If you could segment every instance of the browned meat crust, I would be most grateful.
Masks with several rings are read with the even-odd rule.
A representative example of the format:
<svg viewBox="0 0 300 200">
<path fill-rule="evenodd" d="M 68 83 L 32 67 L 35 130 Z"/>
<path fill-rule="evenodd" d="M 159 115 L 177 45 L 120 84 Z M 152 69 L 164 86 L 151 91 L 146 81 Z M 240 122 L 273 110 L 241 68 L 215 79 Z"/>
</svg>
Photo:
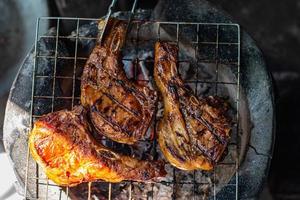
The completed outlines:
<svg viewBox="0 0 300 200">
<path fill-rule="evenodd" d="M 105 181 L 114 182 L 119 182 L 123 180 L 128 180 L 145 181 L 165 175 L 164 164 L 160 161 L 143 161 L 135 159 L 131 157 L 118 154 L 98 143 L 94 140 L 89 131 L 89 126 L 86 119 L 86 111 L 82 106 L 78 106 L 72 111 L 63 110 L 45 115 L 36 122 L 29 138 L 29 145 L 32 156 L 45 171 L 48 177 L 58 185 L 69 186 L 74 186 L 82 182 L 95 181 L 100 179 Z"/>
<path fill-rule="evenodd" d="M 100 134 L 104 135 L 113 140 L 122 143 L 132 144 L 143 137 L 150 124 L 152 118 L 156 108 L 157 96 L 156 92 L 147 86 L 142 86 L 128 80 L 123 69 L 120 50 L 124 42 L 127 23 L 115 19 L 110 21 L 109 26 L 109 33 L 104 39 L 103 46 L 97 45 L 91 54 L 84 68 L 81 84 L 81 101 L 82 105 L 90 109 L 91 120 L 96 129 Z"/>
<path fill-rule="evenodd" d="M 199 169 L 208 170 L 212 169 L 214 164 L 219 160 L 225 149 L 230 138 L 231 124 L 230 119 L 226 116 L 227 108 L 228 107 L 222 99 L 212 96 L 200 98 L 194 95 L 190 89 L 186 88 L 177 70 L 178 49 L 177 45 L 163 42 L 157 42 L 155 46 L 155 60 L 154 77 L 157 85 L 163 97 L 164 107 L 164 116 L 160 121 L 157 127 L 160 147 L 163 153 L 172 165 L 184 170 L 188 170 Z"/>
</svg>

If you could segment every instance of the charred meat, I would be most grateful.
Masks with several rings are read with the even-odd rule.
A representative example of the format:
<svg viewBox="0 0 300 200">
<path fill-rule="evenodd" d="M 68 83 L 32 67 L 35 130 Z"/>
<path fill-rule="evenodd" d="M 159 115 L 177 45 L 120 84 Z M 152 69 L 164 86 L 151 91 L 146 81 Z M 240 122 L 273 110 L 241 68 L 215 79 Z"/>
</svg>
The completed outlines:
<svg viewBox="0 0 300 200">
<path fill-rule="evenodd" d="M 207 97 L 199 98 L 193 94 L 191 90 L 185 86 L 183 81 L 178 73 L 177 65 L 178 53 L 178 49 L 177 45 L 164 42 L 157 42 L 155 46 L 155 58 L 154 77 L 157 85 L 163 97 L 164 107 L 164 116 L 159 122 L 157 128 L 159 145 L 163 153 L 169 162 L 176 167 L 185 170 L 192 170 L 196 169 L 211 170 L 216 162 L 218 162 L 226 147 L 230 137 L 231 125 L 230 119 L 227 116 L 228 105 L 220 98 L 211 96 Z"/>
<path fill-rule="evenodd" d="M 91 120 L 98 133 L 99 133 L 117 142 L 123 143 L 132 144 L 141 139 L 142 139 L 150 124 L 156 107 L 157 97 L 156 92 L 147 86 L 143 86 L 131 81 L 126 77 L 121 58 L 121 50 L 125 39 L 127 23 L 115 19 L 109 21 L 108 29 L 108 33 L 104 38 L 103 45 L 96 45 L 91 54 L 84 68 L 81 84 L 81 102 L 83 106 L 89 108 Z"/>
<path fill-rule="evenodd" d="M 95 181 L 100 179 L 105 181 L 114 182 L 118 182 L 125 180 L 146 181 L 158 177 L 166 175 L 162 161 L 141 161 L 128 156 L 121 155 L 98 143 L 94 140 L 90 133 L 90 128 L 87 122 L 85 109 L 81 106 L 77 106 L 71 111 L 64 110 L 48 114 L 36 121 L 33 129 L 29 137 L 29 143 L 30 151 L 33 157 L 44 170 L 47 176 L 58 185 L 67 186 L 74 186 L 82 182 Z"/>
</svg>

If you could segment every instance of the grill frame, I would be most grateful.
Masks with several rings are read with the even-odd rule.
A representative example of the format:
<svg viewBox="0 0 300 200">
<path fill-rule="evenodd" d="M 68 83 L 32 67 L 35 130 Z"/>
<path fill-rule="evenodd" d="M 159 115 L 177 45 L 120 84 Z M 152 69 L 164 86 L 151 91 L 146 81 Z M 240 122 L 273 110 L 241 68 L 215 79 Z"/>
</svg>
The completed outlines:
<svg viewBox="0 0 300 200">
<path fill-rule="evenodd" d="M 57 17 L 42 17 L 37 19 L 36 36 L 34 51 L 34 58 L 32 86 L 32 94 L 30 114 L 30 130 L 32 127 L 34 118 L 39 116 L 33 114 L 34 102 L 35 98 L 42 98 L 51 99 L 51 111 L 54 112 L 54 103 L 55 99 L 70 99 L 72 102 L 72 108 L 75 104 L 75 100 L 80 98 L 75 97 L 75 84 L 76 80 L 81 80 L 75 77 L 77 59 L 78 60 L 85 60 L 88 58 L 81 57 L 77 57 L 77 48 L 79 39 L 86 39 L 97 40 L 97 37 L 82 37 L 78 35 L 80 21 L 97 21 L 100 19 L 88 18 L 79 18 Z M 205 83 L 218 85 L 229 84 L 236 86 L 236 96 L 235 101 L 236 105 L 235 128 L 237 129 L 236 134 L 239 134 L 239 107 L 240 85 L 240 28 L 238 24 L 232 23 L 200 23 L 178 22 L 167 22 L 149 21 L 145 22 L 141 21 L 133 21 L 130 23 L 154 23 L 158 25 L 157 36 L 160 41 L 161 25 L 176 25 L 176 40 L 172 42 L 180 43 L 179 34 L 180 26 L 189 25 L 197 25 L 197 40 L 196 42 L 197 46 L 204 44 L 208 44 L 215 45 L 216 56 L 215 60 L 216 68 L 216 80 L 214 81 L 196 80 L 196 88 L 199 83 Z M 237 62 L 229 62 L 225 64 L 235 65 L 237 68 L 237 80 L 234 82 L 218 82 L 218 70 L 219 62 L 218 54 L 220 45 L 236 45 L 238 49 L 237 56 Z M 54 69 L 54 74 L 47 76 L 39 76 L 35 75 L 37 64 L 37 58 L 42 57 L 36 53 L 39 39 L 44 37 L 49 38 L 55 38 L 56 42 L 55 49 L 55 56 L 47 56 L 47 58 L 52 58 L 55 60 Z M 35 95 L 35 78 L 53 78 L 52 89 L 52 95 L 48 96 L 39 96 Z M 75 57 L 70 57 L 58 56 L 58 42 L 60 38 L 65 39 L 75 39 Z M 55 86 L 57 78 L 62 79 L 72 79 L 72 97 L 63 97 L 55 96 Z M 56 69 L 57 59 L 73 59 L 74 61 L 73 76 L 68 77 L 62 76 L 56 76 Z M 198 37 L 199 35 L 199 25 L 204 26 L 217 26 L 217 36 L 215 42 L 200 42 Z M 237 30 L 238 42 L 219 42 L 219 30 L 220 26 L 229 27 L 236 27 Z M 40 20 L 57 20 L 56 36 L 40 36 L 39 32 Z M 60 36 L 59 31 L 60 21 L 63 20 L 76 21 L 76 36 Z M 40 181 L 44 179 L 37 176 L 38 177 L 28 177 L 28 168 L 30 160 L 29 148 L 27 154 L 27 156 L 25 186 L 25 199 L 40 199 L 39 195 L 37 198 L 28 197 L 27 193 L 28 179 L 36 179 L 37 187 L 41 184 Z M 235 179 L 234 187 L 235 185 L 235 198 L 238 199 L 238 187 L 239 183 L 238 181 L 239 155 L 238 144 L 228 144 L 231 145 L 236 145 L 236 162 L 234 164 L 236 168 Z M 48 200 L 48 192 L 49 186 L 53 186 L 46 178 L 46 192 L 45 196 Z M 92 183 L 88 183 L 88 192 L 87 199 L 91 199 L 91 193 L 92 195 L 91 187 Z M 217 194 L 215 182 L 213 184 L 213 196 L 215 200 Z M 112 186 L 109 182 L 109 190 L 108 199 L 111 199 Z M 176 184 L 175 173 L 175 168 L 173 171 L 174 182 L 172 182 L 173 186 Z M 131 190 L 132 183 L 131 181 L 128 200 L 132 197 Z M 130 60 L 122 59 L 126 61 L 139 62 L 144 60 Z M 68 198 L 69 189 L 67 186 L 66 191 L 66 197 Z M 201 62 L 206 62 L 211 63 L 209 60 L 201 60 Z M 195 176 L 194 177 L 194 182 L 190 184 L 196 185 Z M 186 60 L 179 60 L 179 62 L 189 62 Z M 177 199 L 173 194 L 171 199 Z M 217 95 L 217 86 L 215 90 Z M 230 183 L 226 186 L 232 186 Z M 36 169 L 39 169 L 38 165 Z M 215 177 L 215 171 L 214 173 L 214 179 Z M 134 77 L 135 81 L 136 77 Z"/>
</svg>

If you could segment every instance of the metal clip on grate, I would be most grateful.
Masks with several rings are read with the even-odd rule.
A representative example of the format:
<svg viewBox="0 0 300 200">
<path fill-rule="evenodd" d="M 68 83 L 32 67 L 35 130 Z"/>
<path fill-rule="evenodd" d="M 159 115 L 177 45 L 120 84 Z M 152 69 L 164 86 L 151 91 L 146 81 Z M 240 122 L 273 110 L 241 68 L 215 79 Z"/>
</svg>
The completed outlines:
<svg viewBox="0 0 300 200">
<path fill-rule="evenodd" d="M 200 180 L 204 172 L 199 171 L 185 172 L 172 168 L 169 172 L 170 177 L 159 181 L 148 183 L 140 183 L 129 181 L 120 184 L 125 184 L 125 191 L 117 191 L 120 193 L 124 193 L 128 199 L 135 199 L 139 194 L 135 188 L 139 185 L 143 185 L 143 190 L 147 190 L 148 186 L 153 188 L 149 192 L 149 196 L 138 196 L 141 198 L 159 199 L 161 194 L 170 192 L 170 196 L 165 197 L 172 199 L 182 199 L 180 190 L 190 190 L 185 194 L 194 199 L 202 199 L 210 196 L 216 199 L 220 187 L 228 189 L 237 200 L 238 198 L 238 173 L 239 153 L 238 149 L 239 115 L 239 104 L 240 82 L 239 78 L 240 70 L 240 34 L 239 25 L 235 24 L 213 23 L 160 22 L 150 21 L 132 21 L 132 17 L 130 17 L 130 25 L 137 28 L 134 48 L 137 56 L 138 57 L 133 59 L 124 57 L 123 62 L 153 63 L 153 59 L 138 58 L 139 49 L 142 48 L 138 45 L 142 42 L 146 43 L 139 34 L 141 27 L 145 25 L 150 25 L 157 28 L 153 41 L 162 40 L 166 40 L 166 26 L 172 26 L 176 32 L 175 37 L 169 42 L 174 42 L 178 44 L 181 52 L 183 43 L 189 43 L 194 49 L 194 56 L 197 64 L 193 78 L 186 79 L 185 83 L 192 86 L 196 93 L 198 94 L 203 92 L 203 85 L 208 85 L 213 89 L 208 93 L 223 96 L 231 96 L 224 93 L 223 87 L 233 87 L 235 92 L 231 98 L 235 105 L 235 129 L 233 139 L 229 145 L 234 151 L 231 162 L 217 164 L 220 166 L 229 166 L 234 168 L 234 177 L 229 183 L 219 186 L 220 182 L 217 169 L 210 173 L 206 173 L 206 181 Z M 37 102 L 42 101 L 44 106 L 50 106 L 50 113 L 61 108 L 56 105 L 56 101 L 68 101 L 71 109 L 79 100 L 79 95 L 76 90 L 80 84 L 80 74 L 77 74 L 78 69 L 82 68 L 88 56 L 78 55 L 82 50 L 79 44 L 79 40 L 96 41 L 97 37 L 80 36 L 79 31 L 81 23 L 99 21 L 97 19 L 42 17 L 37 20 L 36 38 L 34 51 L 35 55 L 33 70 L 32 87 L 31 124 L 44 113 L 37 112 L 39 109 Z M 26 176 L 25 183 L 25 199 L 68 199 L 72 192 L 70 188 L 61 188 L 50 181 L 31 157 L 28 149 L 27 156 Z M 62 55 L 58 52 L 59 40 L 73 40 L 74 46 L 74 56 L 69 56 Z M 39 48 L 39 41 L 43 39 L 50 39 L 55 40 L 54 54 L 49 54 L 41 55 Z M 47 79 L 51 80 L 51 92 L 47 95 L 42 95 L 36 94 L 36 85 L 39 79 Z M 39 32 L 39 27 L 44 20 L 56 23 L 56 33 L 54 35 L 45 35 Z M 69 36 L 62 35 L 60 29 L 61 21 L 75 23 L 76 28 L 75 35 Z M 48 59 L 53 61 L 53 67 L 48 74 L 40 74 L 36 72 L 40 66 L 39 59 Z M 67 96 L 63 96 L 56 94 L 56 87 L 62 81 L 69 82 L 72 86 L 71 93 Z M 64 75 L 58 74 L 58 65 L 61 60 L 68 62 L 72 61 L 71 75 Z M 86 199 L 96 199 L 93 183 L 89 183 L 81 187 L 85 187 Z M 113 189 L 119 185 L 108 183 L 103 196 L 108 199 L 113 199 L 115 190 Z M 236 76 L 231 80 L 223 80 L 221 75 L 228 66 L 234 69 Z M 208 78 L 204 77 L 201 70 L 201 65 L 205 65 L 213 67 L 213 74 Z M 189 59 L 183 58 L 179 58 L 179 66 L 183 68 L 187 66 L 194 65 Z M 195 31 L 190 38 L 182 38 L 182 34 L 187 31 Z M 178 173 L 187 173 L 187 179 L 179 179 Z M 149 80 L 140 80 L 136 72 L 134 78 L 136 80 L 149 82 Z M 131 11 L 133 16 L 136 4 L 136 0 Z M 228 39 L 228 34 L 235 35 L 234 39 Z M 156 155 L 156 139 L 153 143 Z M 153 128 L 157 121 L 155 116 Z M 203 190 L 210 190 L 208 194 Z M 154 190 L 155 186 L 160 191 Z"/>
</svg>

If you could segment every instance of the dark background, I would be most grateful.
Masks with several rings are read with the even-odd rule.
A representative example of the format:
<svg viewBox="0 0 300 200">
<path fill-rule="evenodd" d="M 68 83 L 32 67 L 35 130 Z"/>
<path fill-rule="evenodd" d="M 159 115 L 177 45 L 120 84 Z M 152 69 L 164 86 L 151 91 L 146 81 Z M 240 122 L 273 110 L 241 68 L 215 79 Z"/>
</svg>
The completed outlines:
<svg viewBox="0 0 300 200">
<path fill-rule="evenodd" d="M 300 122 L 298 116 L 300 112 L 300 6 L 299 0 L 227 0 L 208 0 L 213 4 L 229 13 L 237 23 L 255 39 L 258 45 L 264 53 L 268 68 L 272 75 L 274 80 L 274 88 L 276 100 L 276 113 L 277 123 L 276 140 L 273 157 L 267 184 L 264 191 L 269 192 L 274 199 L 300 199 L 300 134 L 297 126 Z M 50 15 L 55 16 L 90 17 L 98 17 L 103 16 L 106 12 L 105 8 L 109 5 L 110 1 L 104 0 L 57 0 L 53 1 L 48 1 Z M 153 8 L 156 4 L 158 0 L 149 1 L 147 0 L 140 0 L 138 7 L 143 8 Z M 129 10 L 132 1 L 120 0 L 117 6 L 117 10 Z M 5 93 L 7 94 L 0 98 L 0 116 L 3 117 L 5 104 L 8 92 Z M 261 198 L 266 200 L 266 197 Z"/>
<path fill-rule="evenodd" d="M 277 130 L 275 147 L 268 180 L 268 186 L 272 196 L 276 199 L 300 199 L 300 136 L 298 127 L 299 123 L 299 119 L 298 114 L 300 110 L 300 73 L 300 1 L 296 0 L 281 1 L 279 0 L 242 1 L 236 0 L 211 0 L 211 2 L 228 12 L 256 41 L 258 45 L 264 53 L 268 68 L 272 74 L 274 81 L 276 105 Z"/>
</svg>

